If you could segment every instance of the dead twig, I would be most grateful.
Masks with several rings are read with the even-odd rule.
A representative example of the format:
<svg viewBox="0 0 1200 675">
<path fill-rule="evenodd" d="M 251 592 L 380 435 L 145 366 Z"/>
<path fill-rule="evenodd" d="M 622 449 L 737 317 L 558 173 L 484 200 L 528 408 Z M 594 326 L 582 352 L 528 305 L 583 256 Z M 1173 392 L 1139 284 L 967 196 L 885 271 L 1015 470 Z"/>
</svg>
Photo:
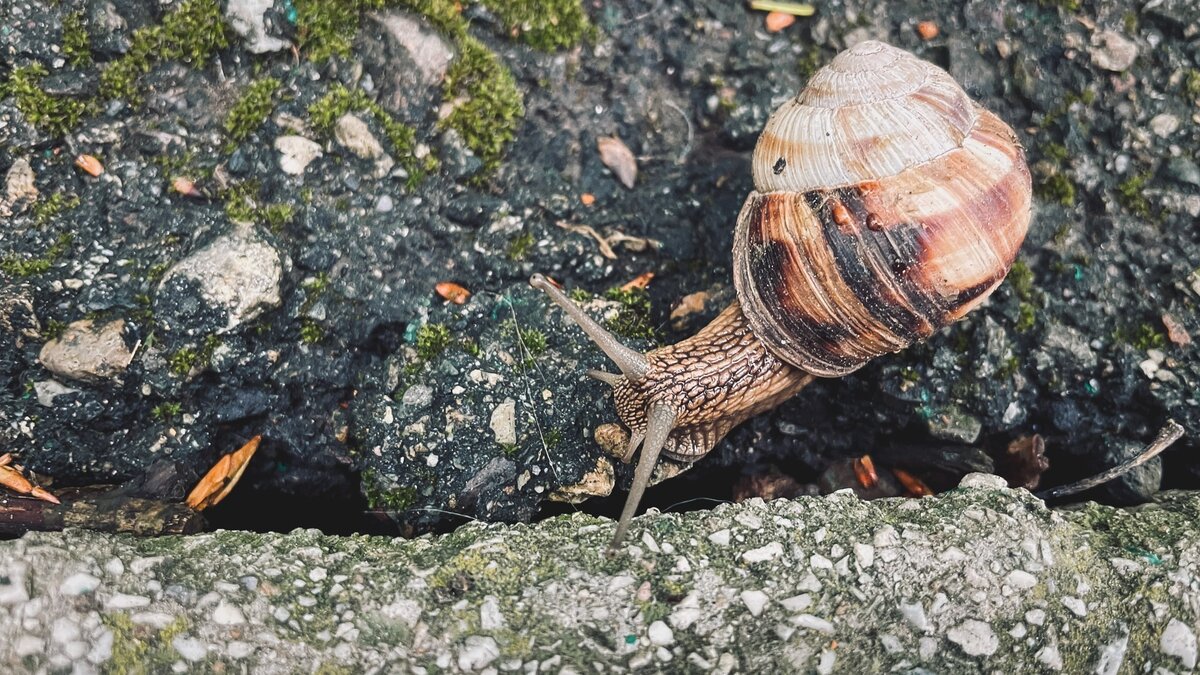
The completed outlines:
<svg viewBox="0 0 1200 675">
<path fill-rule="evenodd" d="M 1035 493 L 1037 497 L 1043 500 L 1049 500 L 1079 493 L 1112 480 L 1141 465 L 1160 454 L 1184 435 L 1184 428 L 1173 420 L 1168 420 L 1155 439 L 1140 453 L 1135 457 L 1094 476 L 1066 485 Z"/>
</svg>

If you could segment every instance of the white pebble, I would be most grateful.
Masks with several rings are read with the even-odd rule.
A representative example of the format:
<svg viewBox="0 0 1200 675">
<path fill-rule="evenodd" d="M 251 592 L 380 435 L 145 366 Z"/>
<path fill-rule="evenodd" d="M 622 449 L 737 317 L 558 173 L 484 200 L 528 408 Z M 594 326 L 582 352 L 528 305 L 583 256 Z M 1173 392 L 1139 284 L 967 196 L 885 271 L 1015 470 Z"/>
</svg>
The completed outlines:
<svg viewBox="0 0 1200 675">
<path fill-rule="evenodd" d="M 1033 575 L 1023 570 L 1013 570 L 1005 577 L 1005 583 L 1014 589 L 1025 590 L 1033 588 L 1037 583 L 1037 578 Z"/>
<path fill-rule="evenodd" d="M 191 662 L 197 662 L 204 659 L 207 653 L 207 645 L 196 638 L 185 635 L 179 635 L 172 639 L 171 644 L 180 655 L 184 659 Z"/>
<path fill-rule="evenodd" d="M 1160 649 L 1166 654 L 1180 659 L 1184 668 L 1190 670 L 1196 667 L 1197 660 L 1197 638 L 1188 625 L 1172 617 L 1162 634 L 1160 640 Z"/>
<path fill-rule="evenodd" d="M 747 608 L 752 616 L 756 617 L 760 615 L 769 602 L 769 596 L 762 591 L 754 590 L 747 590 L 740 593 L 740 598 Z"/>
<path fill-rule="evenodd" d="M 1085 602 L 1079 598 L 1072 596 L 1066 596 L 1062 598 L 1062 604 L 1068 608 L 1071 612 L 1080 617 L 1085 617 L 1087 614 L 1087 610 Z"/>
<path fill-rule="evenodd" d="M 506 622 L 499 605 L 499 601 L 497 597 L 493 595 L 486 595 L 480 606 L 480 627 L 484 630 L 495 630 L 503 628 Z"/>
<path fill-rule="evenodd" d="M 919 631 L 924 631 L 928 629 L 929 625 L 923 605 L 919 603 L 907 604 L 903 603 L 898 606 L 902 616 Z"/>
<path fill-rule="evenodd" d="M 81 572 L 72 575 L 63 581 L 59 589 L 60 593 L 69 596 L 76 596 L 93 592 L 100 584 L 100 580 L 89 574 Z"/>
<path fill-rule="evenodd" d="M 830 622 L 810 614 L 802 614 L 792 618 L 792 623 L 799 627 L 817 631 L 822 633 L 831 634 L 834 632 L 834 627 Z"/>
<path fill-rule="evenodd" d="M 765 546 L 747 551 L 742 554 L 743 561 L 750 563 L 764 562 L 774 559 L 783 553 L 783 546 L 778 542 L 771 542 Z"/>
<path fill-rule="evenodd" d="M 146 606 L 150 604 L 150 599 L 142 596 L 136 596 L 118 593 L 107 600 L 105 603 L 105 609 L 129 609 Z"/>
<path fill-rule="evenodd" d="M 969 619 L 947 631 L 947 638 L 952 642 L 959 645 L 965 653 L 971 656 L 989 656 L 996 652 L 999 646 L 999 640 L 989 623 L 977 620 Z"/>
<path fill-rule="evenodd" d="M 669 646 L 674 642 L 673 631 L 665 622 L 660 620 L 652 623 L 648 629 L 648 637 L 652 645 L 659 646 Z"/>
<path fill-rule="evenodd" d="M 327 576 L 327 569 L 320 567 L 315 567 L 309 571 L 308 576 L 311 581 L 318 582 L 324 580 Z"/>
<path fill-rule="evenodd" d="M 714 544 L 721 546 L 726 546 L 730 543 L 731 537 L 731 533 L 729 529 L 724 529 L 713 533 L 708 536 L 708 540 Z"/>
<path fill-rule="evenodd" d="M 853 546 L 856 560 L 859 567 L 865 569 L 872 567 L 874 559 L 874 547 L 870 545 L 856 542 Z"/>
<path fill-rule="evenodd" d="M 241 609 L 234 605 L 223 601 L 217 605 L 212 614 L 212 620 L 216 623 L 222 625 L 237 625 L 245 623 L 246 621 Z"/>
</svg>

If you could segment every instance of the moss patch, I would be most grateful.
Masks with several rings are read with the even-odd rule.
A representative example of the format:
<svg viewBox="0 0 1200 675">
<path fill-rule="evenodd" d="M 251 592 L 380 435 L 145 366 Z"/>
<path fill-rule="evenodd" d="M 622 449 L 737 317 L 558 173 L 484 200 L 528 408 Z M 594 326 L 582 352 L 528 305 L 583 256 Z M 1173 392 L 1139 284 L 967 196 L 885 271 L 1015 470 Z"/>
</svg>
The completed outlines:
<svg viewBox="0 0 1200 675">
<path fill-rule="evenodd" d="M 266 77 L 250 83 L 245 89 L 226 117 L 223 127 L 230 139 L 236 143 L 244 140 L 257 130 L 270 114 L 274 106 L 274 95 L 282 85 L 276 78 Z"/>
<path fill-rule="evenodd" d="M 416 348 L 418 357 L 424 361 L 428 361 L 442 354 L 451 342 L 451 335 L 448 327 L 441 324 L 424 324 L 416 333 Z"/>
<path fill-rule="evenodd" d="M 480 4 L 491 10 L 508 27 L 509 34 L 537 49 L 547 51 L 573 47 L 596 32 L 578 0 L 480 0 Z"/>
<path fill-rule="evenodd" d="M 294 0 L 299 46 L 313 62 L 323 62 L 334 56 L 349 57 L 352 43 L 359 28 L 361 12 L 367 9 L 381 9 L 384 5 L 383 0 Z"/>
<path fill-rule="evenodd" d="M 420 161 L 416 156 L 415 130 L 409 126 L 397 120 L 385 109 L 360 89 L 351 89 L 337 83 L 320 99 L 309 106 L 308 113 L 313 127 L 327 136 L 331 136 L 337 120 L 347 113 L 356 112 L 367 112 L 384 132 L 398 161 L 409 173 L 412 181 L 419 180 L 423 174 L 436 168 L 436 159 L 430 155 Z"/>
<path fill-rule="evenodd" d="M 208 335 L 199 347 L 183 347 L 174 352 L 168 359 L 169 367 L 172 373 L 181 376 L 185 376 L 195 368 L 204 368 L 208 366 L 216 349 L 222 344 L 220 338 L 215 335 Z"/>
<path fill-rule="evenodd" d="M 41 257 L 26 259 L 16 254 L 11 254 L 0 260 L 0 270 L 11 277 L 24 278 L 40 274 L 49 270 L 51 266 L 67 252 L 73 242 L 73 234 L 63 232 Z"/>
<path fill-rule="evenodd" d="M 443 127 L 455 130 L 482 161 L 485 171 L 491 171 L 498 165 L 506 145 L 515 139 L 517 127 L 524 115 L 523 100 L 510 70 L 499 61 L 498 57 L 472 36 L 463 36 L 458 42 L 460 54 L 450 67 L 445 82 L 445 99 L 451 101 L 466 99 L 441 123 Z"/>
<path fill-rule="evenodd" d="M 1035 186 L 1035 191 L 1040 198 L 1058 203 L 1064 206 L 1071 206 L 1075 203 L 1076 193 L 1073 181 L 1062 171 L 1057 171 Z"/>
<path fill-rule="evenodd" d="M 657 335 L 650 321 L 650 297 L 644 289 L 637 289 L 625 290 L 619 287 L 615 287 L 608 290 L 605 294 L 605 298 L 621 303 L 621 309 L 616 317 L 607 321 L 607 328 L 618 335 L 629 338 L 638 339 L 657 340 Z"/>
<path fill-rule="evenodd" d="M 91 63 L 92 59 L 91 46 L 91 40 L 85 25 L 82 12 L 71 12 L 64 16 L 62 25 L 63 29 L 62 52 L 68 63 L 74 66 L 83 66 Z"/>
<path fill-rule="evenodd" d="M 532 233 L 527 232 L 523 232 L 510 240 L 506 250 L 506 257 L 513 262 L 525 260 L 536 241 Z"/>
<path fill-rule="evenodd" d="M 29 123 L 55 136 L 63 136 L 76 126 L 89 107 L 87 102 L 68 97 L 50 95 L 40 88 L 40 80 L 48 74 L 46 68 L 39 63 L 12 69 L 8 78 L 0 88 L 0 98 L 10 96 L 15 100 L 16 105 Z"/>
<path fill-rule="evenodd" d="M 56 192 L 48 198 L 40 202 L 34 207 L 32 214 L 36 223 L 40 226 L 48 224 L 54 217 L 63 212 L 78 207 L 82 200 L 76 195 L 68 195 L 62 192 Z"/>
<path fill-rule="evenodd" d="M 1140 218 L 1149 218 L 1152 213 L 1150 204 L 1143 193 L 1151 177 L 1151 172 L 1142 172 L 1124 181 L 1118 185 L 1117 192 L 1118 202 L 1132 214 Z"/>
<path fill-rule="evenodd" d="M 101 74 L 100 95 L 106 99 L 123 98 L 132 103 L 138 103 L 141 97 L 137 85 L 138 78 L 149 71 L 155 63 L 165 60 L 178 60 L 196 64 L 204 63 L 215 51 L 228 46 L 228 29 L 224 23 L 219 0 L 185 0 L 175 11 L 165 16 L 161 24 L 141 28 L 133 33 L 129 50 L 124 56 L 108 65 Z"/>
</svg>

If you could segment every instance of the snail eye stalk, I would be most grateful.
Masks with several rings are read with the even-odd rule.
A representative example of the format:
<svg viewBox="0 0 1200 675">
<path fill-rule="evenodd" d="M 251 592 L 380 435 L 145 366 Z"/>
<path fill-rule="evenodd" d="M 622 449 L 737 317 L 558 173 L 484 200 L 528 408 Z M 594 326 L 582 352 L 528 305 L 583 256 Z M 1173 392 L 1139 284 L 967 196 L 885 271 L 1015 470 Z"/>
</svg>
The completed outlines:
<svg viewBox="0 0 1200 675">
<path fill-rule="evenodd" d="M 624 345 L 612 334 L 583 311 L 544 276 L 540 274 L 534 274 L 530 279 L 530 285 L 545 292 L 553 302 L 561 307 L 614 363 L 629 382 L 636 383 L 644 379 L 649 369 L 648 361 L 644 355 Z M 598 375 L 591 375 L 602 381 L 613 383 Z"/>
</svg>

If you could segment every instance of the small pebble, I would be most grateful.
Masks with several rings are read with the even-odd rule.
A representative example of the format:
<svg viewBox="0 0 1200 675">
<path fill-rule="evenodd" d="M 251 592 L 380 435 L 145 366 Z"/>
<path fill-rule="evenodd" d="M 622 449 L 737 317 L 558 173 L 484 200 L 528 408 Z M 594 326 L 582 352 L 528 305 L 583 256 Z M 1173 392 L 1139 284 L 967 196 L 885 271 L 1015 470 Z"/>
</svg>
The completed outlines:
<svg viewBox="0 0 1200 675">
<path fill-rule="evenodd" d="M 1160 648 L 1164 654 L 1178 658 L 1186 669 L 1190 670 L 1195 668 L 1197 663 L 1197 639 L 1195 634 L 1188 625 L 1173 617 L 1168 623 L 1160 638 Z"/>
<path fill-rule="evenodd" d="M 665 622 L 660 620 L 654 622 L 649 626 L 647 634 L 652 645 L 659 646 L 669 646 L 674 642 L 673 631 Z"/>
<path fill-rule="evenodd" d="M 996 652 L 999 646 L 999 641 L 990 624 L 979 620 L 969 619 L 948 631 L 946 635 L 950 641 L 960 646 L 965 653 L 971 656 L 989 656 Z"/>
<path fill-rule="evenodd" d="M 769 596 L 764 592 L 757 590 L 747 590 L 740 593 L 740 598 L 745 605 L 752 616 L 757 617 L 762 613 L 769 601 Z"/>
<path fill-rule="evenodd" d="M 778 542 L 772 542 L 764 546 L 744 552 L 741 557 L 744 562 L 751 563 L 765 562 L 774 559 L 783 553 L 783 546 Z"/>
</svg>

